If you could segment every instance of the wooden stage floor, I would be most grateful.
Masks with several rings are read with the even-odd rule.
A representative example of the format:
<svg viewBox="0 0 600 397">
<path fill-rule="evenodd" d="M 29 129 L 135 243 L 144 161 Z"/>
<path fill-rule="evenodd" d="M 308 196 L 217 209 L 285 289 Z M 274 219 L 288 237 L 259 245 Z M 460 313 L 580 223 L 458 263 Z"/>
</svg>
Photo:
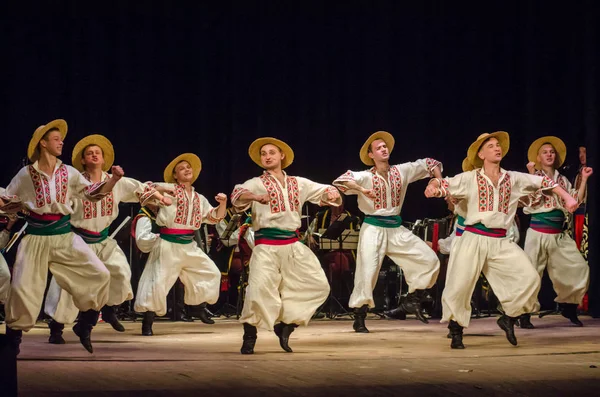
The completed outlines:
<svg viewBox="0 0 600 397">
<path fill-rule="evenodd" d="M 582 316 L 585 327 L 577 328 L 558 315 L 531 319 L 538 329 L 517 331 L 519 347 L 511 346 L 492 318 L 474 319 L 464 338 L 466 350 L 450 350 L 446 326 L 433 321 L 427 326 L 415 320 L 388 320 L 370 316 L 367 323 L 371 334 L 355 334 L 350 320 L 315 320 L 308 327 L 298 328 L 292 335 L 290 344 L 295 353 L 281 351 L 274 333 L 260 330 L 255 355 L 240 355 L 242 328 L 235 320 L 217 319 L 217 324 L 158 322 L 154 325 L 155 337 L 141 337 L 140 332 L 141 322 L 125 322 L 126 333 L 118 333 L 102 322 L 93 331 L 94 354 L 87 354 L 69 327 L 65 333 L 66 345 L 58 346 L 46 343 L 49 330 L 43 322 L 24 336 L 18 363 L 19 392 L 24 396 L 100 396 L 104 395 L 175 396 L 193 395 L 206 396 L 372 396 L 497 396 L 502 395 L 525 396 L 600 396 L 600 320 Z"/>
</svg>

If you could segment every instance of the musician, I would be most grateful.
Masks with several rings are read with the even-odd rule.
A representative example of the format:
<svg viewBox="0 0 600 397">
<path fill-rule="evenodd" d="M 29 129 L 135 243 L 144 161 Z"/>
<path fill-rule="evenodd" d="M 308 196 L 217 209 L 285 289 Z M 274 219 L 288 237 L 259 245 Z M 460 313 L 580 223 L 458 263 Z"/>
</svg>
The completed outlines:
<svg viewBox="0 0 600 397">
<path fill-rule="evenodd" d="M 301 226 L 301 211 L 303 204 L 307 201 L 320 205 L 341 205 L 341 199 L 338 190 L 331 186 L 316 183 L 304 178 L 289 176 L 283 170 L 292 163 L 294 156 L 292 149 L 284 142 L 275 138 L 266 137 L 255 140 L 249 147 L 249 155 L 254 162 L 265 170 L 262 175 L 235 186 L 231 196 L 232 205 L 239 211 L 252 210 L 252 226 L 255 232 L 255 244 L 249 264 L 249 279 L 241 318 L 244 328 L 242 354 L 253 354 L 257 335 L 257 326 L 274 332 L 279 337 L 280 345 L 285 352 L 293 352 L 289 345 L 289 336 L 298 325 L 307 325 L 316 310 L 327 298 L 329 291 L 328 282 L 317 258 L 310 249 L 299 241 L 297 229 Z"/>
<path fill-rule="evenodd" d="M 212 207 L 206 198 L 195 191 L 192 185 L 200 174 L 202 166 L 199 156 L 189 153 L 184 153 L 173 160 L 164 170 L 164 179 L 167 183 L 157 183 L 156 186 L 172 192 L 176 205 L 160 208 L 155 221 L 160 227 L 160 238 L 153 244 L 151 252 L 139 282 L 138 291 L 134 307 L 135 311 L 144 313 L 142 328 L 142 336 L 153 336 L 152 326 L 156 315 L 163 316 L 166 312 L 166 295 L 179 277 L 183 283 L 185 290 L 185 303 L 189 305 L 199 305 L 205 302 L 212 304 L 218 300 L 220 281 L 220 273 L 214 262 L 198 246 L 194 239 L 194 231 L 199 229 L 203 223 L 216 224 L 225 216 L 227 196 L 220 193 L 214 198 L 219 204 L 217 208 Z"/>
<path fill-rule="evenodd" d="M 449 327 L 452 338 L 451 348 L 463 350 L 462 334 L 463 328 L 469 325 L 471 314 L 470 300 L 480 273 L 483 272 L 499 300 L 505 313 L 496 321 L 512 345 L 518 344 L 513 329 L 518 316 L 538 310 L 537 297 L 541 280 L 524 251 L 516 244 L 506 238 L 506 232 L 514 220 L 520 198 L 541 189 L 555 192 L 565 200 L 565 208 L 573 211 L 577 205 L 576 201 L 550 178 L 503 170 L 499 164 L 509 148 L 509 134 L 500 130 L 498 132 L 481 134 L 468 148 L 468 160 L 477 168 L 450 178 L 431 180 L 425 191 L 426 197 L 444 197 L 449 195 L 458 200 L 465 200 L 467 208 L 464 233 L 451 247 L 446 283 L 442 297 L 443 313 L 442 322 L 450 321 Z"/>
<path fill-rule="evenodd" d="M 528 196 L 528 204 L 524 209 L 524 214 L 531 214 L 531 221 L 526 237 L 524 249 L 541 278 L 546 267 L 554 289 L 557 295 L 555 300 L 559 305 L 562 315 L 578 326 L 583 326 L 577 315 L 577 307 L 581 303 L 589 285 L 589 267 L 573 239 L 563 231 L 566 209 L 565 204 L 557 194 L 543 194 L 539 193 Z M 558 171 L 566 159 L 566 146 L 560 138 L 553 136 L 544 136 L 534 141 L 529 147 L 528 154 L 529 163 L 527 167 L 531 174 L 548 177 L 557 183 L 580 203 L 584 203 L 588 179 L 594 171 L 589 167 L 583 167 L 580 171 L 579 187 L 574 188 L 565 176 Z"/>
<path fill-rule="evenodd" d="M 62 153 L 63 141 L 67 132 L 67 123 L 60 118 L 37 128 L 29 144 L 28 157 L 34 164 L 22 168 L 9 184 L 4 195 L 0 196 L 0 210 L 8 211 L 7 207 L 17 211 L 20 204 L 26 209 L 28 226 L 26 235 L 20 243 L 14 268 L 11 291 L 6 307 L 7 336 L 18 355 L 23 331 L 28 331 L 34 326 L 40 311 L 46 284 L 48 270 L 56 277 L 58 284 L 73 296 L 75 305 L 83 312 L 79 321 L 73 328 L 86 350 L 92 352 L 91 332 L 98 319 L 99 311 L 108 301 L 110 273 L 86 243 L 77 235 L 71 231 L 70 218 L 74 211 L 71 202 L 75 197 L 97 202 L 109 193 L 124 174 L 119 166 L 112 166 L 112 177 L 95 184 L 85 179 L 79 171 L 62 163 L 58 158 Z"/>
<path fill-rule="evenodd" d="M 109 298 L 101 311 L 103 321 L 110 324 L 115 331 L 124 332 L 124 328 L 115 315 L 114 307 L 133 298 L 131 283 L 131 269 L 126 256 L 115 239 L 108 236 L 110 224 L 119 216 L 119 203 L 124 202 L 145 202 L 155 195 L 164 204 L 171 204 L 170 198 L 164 198 L 155 188 L 131 178 L 123 177 L 116 184 L 112 191 L 100 200 L 95 202 L 80 198 L 73 198 L 73 213 L 70 218 L 74 233 L 80 236 L 104 264 L 110 273 Z M 72 164 L 90 183 L 99 183 L 111 178 L 107 171 L 111 169 L 115 156 L 113 145 L 105 136 L 94 134 L 81 139 L 75 146 L 72 155 Z M 45 313 L 53 319 L 49 322 L 50 334 L 48 342 L 52 344 L 65 344 L 62 334 L 65 324 L 73 323 L 77 317 L 78 311 L 71 296 L 57 284 L 57 280 L 53 277 L 48 290 L 45 305 Z"/>
<path fill-rule="evenodd" d="M 424 290 L 433 286 L 437 279 L 440 265 L 437 255 L 429 248 L 425 242 L 401 225 L 402 221 L 400 213 L 408 185 L 413 182 L 431 176 L 441 177 L 442 164 L 434 159 L 428 158 L 392 166 L 389 163 L 389 157 L 394 147 L 395 140 L 389 132 L 379 131 L 371 135 L 361 147 L 360 158 L 365 165 L 374 167 L 366 171 L 348 171 L 333 182 L 344 194 L 357 194 L 359 208 L 365 215 L 360 232 L 354 287 L 349 303 L 355 312 L 354 331 L 361 333 L 369 332 L 365 324 L 368 309 L 374 307 L 373 292 L 384 257 L 388 256 L 402 269 L 409 287 L 409 295 L 399 303 L 406 313 L 416 314 L 418 319 L 427 323 L 421 308 L 421 300 L 425 297 Z"/>
</svg>

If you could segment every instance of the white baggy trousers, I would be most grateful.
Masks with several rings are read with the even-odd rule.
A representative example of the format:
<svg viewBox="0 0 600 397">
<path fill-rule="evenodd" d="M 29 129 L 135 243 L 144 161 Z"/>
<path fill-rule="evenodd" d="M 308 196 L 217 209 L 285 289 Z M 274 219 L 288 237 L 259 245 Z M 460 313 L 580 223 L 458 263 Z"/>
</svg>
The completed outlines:
<svg viewBox="0 0 600 397">
<path fill-rule="evenodd" d="M 107 305 L 112 306 L 119 305 L 133 298 L 133 293 L 131 283 L 131 268 L 124 253 L 115 240 L 110 237 L 101 242 L 88 245 L 91 249 L 107 268 L 110 273 L 109 293 L 108 298 Z M 51 281 L 45 302 L 44 312 L 56 321 L 63 324 L 69 324 L 75 321 L 79 312 L 75 304 L 71 295 L 60 288 L 54 276 Z"/>
<path fill-rule="evenodd" d="M 527 232 L 524 248 L 532 263 L 541 278 L 546 267 L 557 296 L 554 301 L 558 303 L 580 304 L 589 286 L 589 267 L 580 252 L 574 240 L 565 233 L 552 234 L 539 232 L 530 228 Z"/>
<path fill-rule="evenodd" d="M 73 232 L 64 234 L 48 236 L 32 235 L 26 235 L 19 245 L 13 273 L 12 287 L 6 307 L 6 322 L 10 329 L 28 331 L 34 326 L 41 308 L 46 286 L 48 269 L 52 273 L 58 285 L 72 296 L 76 308 L 81 311 L 94 310 L 99 311 L 107 302 L 109 289 L 110 273 L 85 242 Z"/>
<path fill-rule="evenodd" d="M 154 312 L 159 316 L 165 315 L 167 311 L 167 305 L 166 300 L 168 292 L 179 277 L 185 288 L 184 301 L 186 305 L 198 305 L 205 302 L 212 304 L 216 302 L 219 296 L 221 274 L 215 263 L 193 242 L 186 244 L 173 243 L 160 238 L 156 242 L 150 254 L 140 279 L 134 308 L 135 312 Z"/>
<path fill-rule="evenodd" d="M 317 257 L 308 247 L 300 242 L 296 242 L 285 245 L 277 245 L 259 244 L 253 250 L 249 265 L 249 279 L 240 322 L 245 323 L 268 330 L 272 330 L 275 324 L 281 322 L 288 324 L 307 325 L 317 309 L 326 300 L 329 293 L 329 286 L 328 281 Z"/>
<path fill-rule="evenodd" d="M 485 236 L 465 231 L 462 236 L 453 243 L 450 254 L 445 286 L 442 296 L 442 302 L 443 314 L 441 322 L 456 321 L 463 327 L 468 327 L 471 316 L 471 298 L 481 272 L 483 272 L 507 316 L 514 317 L 539 310 L 537 295 L 541 285 L 539 276 L 524 251 L 515 243 L 508 238 L 498 238 Z"/>
<path fill-rule="evenodd" d="M 349 308 L 359 308 L 367 304 L 371 309 L 375 306 L 373 298 L 373 291 L 375 287 L 383 260 L 386 255 L 401 268 L 409 288 L 409 293 L 419 290 L 430 288 L 435 284 L 439 273 L 440 263 L 436 253 L 421 239 L 403 226 L 395 228 L 386 228 L 364 223 L 360 230 L 354 286 L 349 302 Z"/>
</svg>

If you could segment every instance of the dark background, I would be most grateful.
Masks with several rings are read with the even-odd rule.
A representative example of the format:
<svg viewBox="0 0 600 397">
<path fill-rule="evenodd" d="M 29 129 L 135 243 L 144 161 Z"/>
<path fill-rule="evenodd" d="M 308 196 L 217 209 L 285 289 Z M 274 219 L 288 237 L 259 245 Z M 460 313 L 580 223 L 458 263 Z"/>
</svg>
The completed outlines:
<svg viewBox="0 0 600 397">
<path fill-rule="evenodd" d="M 62 158 L 70 163 L 71 149 L 80 138 L 95 132 L 111 138 L 116 150 L 116 163 L 123 166 L 127 175 L 143 180 L 159 180 L 168 161 L 186 150 L 198 154 L 205 164 L 196 187 L 209 198 L 260 172 L 247 155 L 248 144 L 259 136 L 275 136 L 289 142 L 297 157 L 289 171 L 327 184 L 347 169 L 363 169 L 357 154 L 366 136 L 379 129 L 390 131 L 397 141 L 392 158 L 397 163 L 430 156 L 443 161 L 446 175 L 458 173 L 468 145 L 481 133 L 504 129 L 511 134 L 511 149 L 502 165 L 508 169 L 525 170 L 527 146 L 541 135 L 557 135 L 566 141 L 573 171 L 578 144 L 588 146 L 590 166 L 596 165 L 598 122 L 598 33 L 599 7 L 595 1 L 550 2 L 544 1 L 459 2 L 443 1 L 402 2 L 396 1 L 221 1 L 209 2 L 142 1 L 96 2 L 5 2 L 1 14 L 3 80 L 1 186 L 6 186 L 21 165 L 34 128 L 56 118 L 65 118 L 70 126 Z M 446 215 L 442 200 L 424 200 L 422 182 L 410 188 L 402 215 L 407 220 Z M 598 169 L 591 182 L 590 246 L 597 242 L 595 230 Z M 591 299 L 599 299 L 597 254 L 591 249 L 592 282 Z M 355 198 L 347 206 L 355 208 Z"/>
</svg>

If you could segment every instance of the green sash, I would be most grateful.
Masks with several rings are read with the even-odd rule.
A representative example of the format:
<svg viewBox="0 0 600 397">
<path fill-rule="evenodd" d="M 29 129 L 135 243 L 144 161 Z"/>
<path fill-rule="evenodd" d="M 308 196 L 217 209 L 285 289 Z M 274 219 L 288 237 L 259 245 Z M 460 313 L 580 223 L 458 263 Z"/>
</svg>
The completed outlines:
<svg viewBox="0 0 600 397">
<path fill-rule="evenodd" d="M 402 219 L 400 215 L 392 216 L 386 216 L 366 215 L 364 219 L 364 223 L 365 223 L 375 226 L 387 228 L 396 228 L 402 226 Z"/>
</svg>

